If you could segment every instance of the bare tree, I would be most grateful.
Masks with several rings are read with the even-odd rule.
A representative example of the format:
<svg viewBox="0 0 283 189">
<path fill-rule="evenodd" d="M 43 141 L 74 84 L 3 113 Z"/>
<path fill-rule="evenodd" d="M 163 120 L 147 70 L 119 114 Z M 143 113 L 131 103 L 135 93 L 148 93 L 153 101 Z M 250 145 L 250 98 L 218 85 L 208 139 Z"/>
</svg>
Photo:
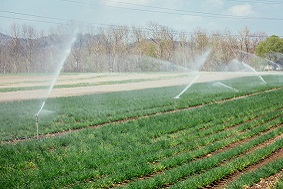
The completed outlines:
<svg viewBox="0 0 283 189">
<path fill-rule="evenodd" d="M 267 39 L 268 37 L 268 35 L 264 32 L 255 32 L 251 34 L 251 52 L 254 53 L 255 53 L 255 51 L 256 47 L 260 44 L 259 43 Z"/>
<path fill-rule="evenodd" d="M 251 43 L 250 45 L 251 39 L 251 35 L 250 31 L 246 25 L 242 30 L 239 31 L 239 43 L 240 49 L 241 51 L 245 51 L 246 53 L 250 53 L 251 47 Z"/>
<path fill-rule="evenodd" d="M 173 30 L 168 27 L 160 25 L 156 22 L 150 22 L 149 24 L 148 22 L 148 27 L 151 34 L 151 38 L 155 45 L 157 53 L 158 58 L 170 61 L 173 55 L 173 53 L 175 49 L 175 38 L 174 40 L 175 35 L 175 31 Z"/>
<path fill-rule="evenodd" d="M 83 39 L 84 36 L 82 34 L 78 34 L 76 38 L 76 43 L 75 43 L 73 48 L 72 49 L 72 55 L 74 59 L 75 63 L 75 70 L 76 72 L 80 72 L 84 71 L 83 68 L 82 60 L 83 54 L 84 47 L 83 49 L 84 42 Z"/>
<path fill-rule="evenodd" d="M 209 42 L 209 38 L 207 32 L 203 29 L 199 28 L 194 32 L 194 36 L 192 36 L 196 39 L 194 39 L 195 43 L 195 49 L 196 49 L 198 53 L 202 53 L 208 48 Z"/>
<path fill-rule="evenodd" d="M 190 51 L 189 42 L 189 36 L 184 32 L 180 32 L 178 37 L 179 41 L 178 46 L 178 52 L 176 56 L 180 59 L 173 62 L 175 62 L 181 65 L 186 67 L 188 62 L 189 62 L 189 58 L 190 54 L 189 49 Z"/>
<path fill-rule="evenodd" d="M 9 64 L 12 65 L 10 72 L 20 72 L 21 70 L 20 59 L 21 49 L 20 34 L 20 30 L 19 26 L 14 23 L 15 24 L 12 24 L 10 29 L 11 35 L 11 37 L 8 43 L 9 51 Z"/>
<path fill-rule="evenodd" d="M 146 44 L 148 40 L 147 36 L 147 32 L 143 31 L 143 29 L 135 26 L 132 26 L 132 34 L 134 42 L 134 50 L 133 48 L 134 53 L 140 55 L 144 54 L 144 53 L 146 50 Z"/>
<path fill-rule="evenodd" d="M 127 55 L 128 51 L 129 31 L 127 27 L 123 26 L 116 27 L 112 26 L 108 27 L 110 28 L 100 30 L 100 35 L 99 39 L 100 41 L 100 45 L 103 45 L 104 49 L 103 47 L 105 53 L 108 58 L 108 68 L 111 72 L 114 71 L 119 71 L 117 72 L 123 71 L 123 62 L 119 62 L 119 59 Z"/>
<path fill-rule="evenodd" d="M 24 57 L 25 67 L 26 72 L 29 73 L 31 70 L 33 66 L 34 68 L 33 62 L 33 58 L 35 50 L 35 46 L 36 38 L 37 38 L 35 29 L 30 26 L 24 25 L 22 27 L 22 34 L 23 40 L 22 49 Z"/>
</svg>

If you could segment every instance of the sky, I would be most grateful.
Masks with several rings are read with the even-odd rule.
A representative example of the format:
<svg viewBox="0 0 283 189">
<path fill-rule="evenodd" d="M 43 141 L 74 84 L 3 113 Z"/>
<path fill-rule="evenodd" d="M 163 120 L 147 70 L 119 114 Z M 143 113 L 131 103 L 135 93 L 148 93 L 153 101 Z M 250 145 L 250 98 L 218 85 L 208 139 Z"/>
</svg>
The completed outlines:
<svg viewBox="0 0 283 189">
<path fill-rule="evenodd" d="M 245 27 L 249 27 L 250 32 L 264 32 L 268 35 L 277 35 L 283 38 L 283 14 L 281 13 L 283 9 L 283 1 L 279 0 L 204 0 L 0 0 L 0 33 L 9 33 L 12 24 L 24 24 L 35 28 L 41 31 L 48 32 L 50 28 L 59 26 L 63 24 L 74 22 L 78 23 L 82 29 L 89 25 L 93 28 L 104 27 L 111 25 L 121 25 L 142 27 L 146 27 L 149 22 L 154 22 L 177 31 L 192 32 L 200 28 L 208 32 L 229 30 L 235 35 Z"/>
</svg>

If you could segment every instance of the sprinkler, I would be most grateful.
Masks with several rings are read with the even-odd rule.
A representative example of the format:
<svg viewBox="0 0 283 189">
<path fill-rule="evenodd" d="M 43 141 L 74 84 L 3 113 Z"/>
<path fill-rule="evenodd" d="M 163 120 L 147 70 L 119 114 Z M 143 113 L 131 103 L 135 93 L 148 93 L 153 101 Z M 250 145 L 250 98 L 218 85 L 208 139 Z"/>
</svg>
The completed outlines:
<svg viewBox="0 0 283 189">
<path fill-rule="evenodd" d="M 174 106 L 174 110 L 176 110 L 177 106 L 177 100 L 181 97 L 177 96 L 173 98 Z"/>
<path fill-rule="evenodd" d="M 36 125 L 37 133 L 37 139 L 39 139 L 39 135 L 38 126 L 38 114 L 35 114 Z"/>
</svg>

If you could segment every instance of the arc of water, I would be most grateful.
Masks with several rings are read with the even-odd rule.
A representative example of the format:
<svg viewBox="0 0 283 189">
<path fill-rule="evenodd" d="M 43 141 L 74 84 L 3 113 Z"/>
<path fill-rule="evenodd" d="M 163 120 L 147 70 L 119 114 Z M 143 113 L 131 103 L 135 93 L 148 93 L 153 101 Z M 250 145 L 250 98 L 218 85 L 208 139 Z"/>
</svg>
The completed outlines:
<svg viewBox="0 0 283 189">
<path fill-rule="evenodd" d="M 234 91 L 237 92 L 238 92 L 240 91 L 236 89 L 221 82 L 218 82 L 216 83 L 224 87 Z"/>
<path fill-rule="evenodd" d="M 54 86 L 63 67 L 64 63 L 71 52 L 71 49 L 73 45 L 76 40 L 77 30 L 75 30 L 75 31 L 71 36 L 71 37 L 68 44 L 67 42 L 66 48 L 61 57 L 60 58 L 58 66 L 55 72 L 55 74 L 53 78 L 50 86 L 48 90 L 47 94 L 44 99 L 45 99 L 42 104 L 39 110 L 36 114 L 38 116 L 43 109 L 45 105 L 45 103 L 49 96 L 51 92 L 54 87 Z"/>
<path fill-rule="evenodd" d="M 264 84 L 268 84 L 266 82 L 256 70 L 242 61 L 242 64 L 247 68 L 251 70 L 256 73 L 256 74 L 261 80 Z"/>
<path fill-rule="evenodd" d="M 66 46 L 66 50 L 63 53 L 61 57 L 59 62 L 58 67 L 56 70 L 55 75 L 53 78 L 52 82 L 49 88 L 46 96 L 45 99 L 42 104 L 39 110 L 35 115 L 36 124 L 37 136 L 37 140 L 39 137 L 39 131 L 38 121 L 39 115 L 43 109 L 45 105 L 46 101 L 48 98 L 56 82 L 61 71 L 63 67 L 64 63 L 71 52 L 71 49 L 73 45 L 76 40 L 76 36 L 78 31 L 76 29 L 75 32 L 74 32 Z"/>
<path fill-rule="evenodd" d="M 199 55 L 197 62 L 196 60 L 194 67 L 195 65 L 195 69 L 192 71 L 194 71 L 198 73 L 199 71 L 202 67 L 206 61 L 206 60 L 209 55 L 211 51 L 211 49 L 209 49 L 200 56 Z M 196 75 L 196 76 L 178 95 L 173 98 L 175 99 L 179 99 L 181 95 L 187 91 L 191 86 L 199 77 L 199 75 Z"/>
<path fill-rule="evenodd" d="M 273 61 L 269 60 L 270 59 L 260 57 L 254 54 L 249 53 L 241 50 L 237 50 L 240 52 L 244 54 L 254 56 L 256 58 L 262 59 L 274 65 L 279 66 L 281 66 Z"/>
<path fill-rule="evenodd" d="M 173 98 L 175 99 L 179 99 L 181 95 L 187 91 L 192 85 L 199 77 L 199 75 L 195 75 L 197 76 L 189 83 L 190 84 L 186 86 L 183 90 L 184 91 L 181 91 L 178 95 Z"/>
</svg>

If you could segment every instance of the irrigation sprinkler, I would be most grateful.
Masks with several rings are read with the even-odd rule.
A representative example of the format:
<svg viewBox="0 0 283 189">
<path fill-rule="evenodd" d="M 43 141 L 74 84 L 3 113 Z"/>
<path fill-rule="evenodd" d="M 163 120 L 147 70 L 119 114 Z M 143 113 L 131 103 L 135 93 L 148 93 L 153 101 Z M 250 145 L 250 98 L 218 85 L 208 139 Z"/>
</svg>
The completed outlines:
<svg viewBox="0 0 283 189">
<path fill-rule="evenodd" d="M 78 32 L 77 28 L 72 35 L 68 40 L 68 44 L 67 42 L 65 51 L 63 51 L 59 60 L 59 62 L 58 66 L 55 71 L 55 75 L 54 76 L 51 84 L 49 88 L 46 96 L 45 99 L 42 104 L 37 114 L 35 114 L 36 123 L 37 133 L 37 139 L 39 139 L 38 122 L 38 117 L 40 113 L 43 109 L 45 105 L 45 103 L 51 93 L 58 78 L 60 74 L 66 60 L 70 54 L 72 49 L 72 47 L 76 41 L 76 37 Z"/>
<path fill-rule="evenodd" d="M 35 114 L 36 125 L 37 135 L 37 139 L 39 139 L 39 134 L 38 127 L 39 129 L 38 124 L 38 114 Z"/>
</svg>

